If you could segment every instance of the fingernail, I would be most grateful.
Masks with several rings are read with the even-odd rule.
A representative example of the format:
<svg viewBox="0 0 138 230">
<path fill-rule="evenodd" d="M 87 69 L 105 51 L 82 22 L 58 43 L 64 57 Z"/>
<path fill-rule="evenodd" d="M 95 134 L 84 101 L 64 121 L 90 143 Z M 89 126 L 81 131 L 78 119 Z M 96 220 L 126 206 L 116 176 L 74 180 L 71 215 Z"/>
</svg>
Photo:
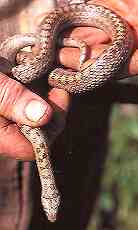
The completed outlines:
<svg viewBox="0 0 138 230">
<path fill-rule="evenodd" d="M 26 107 L 25 110 L 26 117 L 31 121 L 36 122 L 40 120 L 43 116 L 45 113 L 47 109 L 47 106 L 43 104 L 39 101 L 35 100 L 33 100 L 29 102 Z"/>
</svg>

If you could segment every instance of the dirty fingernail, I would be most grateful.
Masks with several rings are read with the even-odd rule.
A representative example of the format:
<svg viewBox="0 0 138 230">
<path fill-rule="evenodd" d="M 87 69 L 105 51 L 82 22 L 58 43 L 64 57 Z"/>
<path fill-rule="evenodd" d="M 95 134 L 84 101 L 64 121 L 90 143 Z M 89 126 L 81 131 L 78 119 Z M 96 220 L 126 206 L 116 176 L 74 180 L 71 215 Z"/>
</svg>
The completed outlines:
<svg viewBox="0 0 138 230">
<path fill-rule="evenodd" d="M 47 106 L 43 104 L 39 101 L 35 100 L 33 100 L 29 102 L 26 107 L 25 110 L 26 117 L 31 121 L 36 122 L 40 120 L 44 115 L 47 109 Z"/>
</svg>

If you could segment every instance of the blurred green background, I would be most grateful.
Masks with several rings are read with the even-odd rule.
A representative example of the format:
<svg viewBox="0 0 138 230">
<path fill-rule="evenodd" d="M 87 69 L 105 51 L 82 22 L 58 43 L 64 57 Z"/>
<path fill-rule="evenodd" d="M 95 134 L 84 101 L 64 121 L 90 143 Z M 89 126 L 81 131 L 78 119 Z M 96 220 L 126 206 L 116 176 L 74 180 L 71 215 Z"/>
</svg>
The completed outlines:
<svg viewBox="0 0 138 230">
<path fill-rule="evenodd" d="M 138 106 L 134 105 L 126 104 L 128 105 L 115 105 L 113 108 L 110 124 L 109 149 L 109 155 L 107 159 L 100 198 L 97 203 L 94 216 L 89 225 L 88 230 L 106 230 L 110 229 L 115 230 L 138 230 Z"/>
</svg>

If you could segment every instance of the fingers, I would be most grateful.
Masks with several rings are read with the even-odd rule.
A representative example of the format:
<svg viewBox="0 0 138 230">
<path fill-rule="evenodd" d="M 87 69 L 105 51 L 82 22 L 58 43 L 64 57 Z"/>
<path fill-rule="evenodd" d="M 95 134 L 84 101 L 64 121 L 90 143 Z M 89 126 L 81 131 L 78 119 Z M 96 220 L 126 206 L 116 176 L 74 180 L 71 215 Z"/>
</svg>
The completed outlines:
<svg viewBox="0 0 138 230">
<path fill-rule="evenodd" d="M 76 28 L 72 32 L 71 31 L 69 36 L 72 36 L 74 39 L 77 38 L 81 40 L 83 40 L 88 44 L 89 48 L 90 48 L 88 54 L 87 52 L 87 56 L 88 60 L 90 58 L 94 61 L 103 51 L 104 49 L 108 48 L 108 44 L 109 40 L 106 34 L 102 31 L 92 28 Z M 60 63 L 68 68 L 74 69 L 78 70 L 80 51 L 79 53 L 79 49 L 73 48 L 63 47 L 65 48 L 60 49 L 59 54 L 59 60 L 58 60 Z M 130 75 L 134 75 L 138 74 L 138 48 L 132 55 L 132 56 L 128 64 L 128 74 Z M 85 33 L 85 38 L 84 36 Z"/>
<path fill-rule="evenodd" d="M 138 48 L 133 54 L 130 61 L 128 68 L 128 70 L 129 74 L 134 75 L 138 74 Z"/>
<path fill-rule="evenodd" d="M 14 158 L 22 160 L 30 160 L 34 159 L 34 155 L 33 151 L 32 146 L 28 140 L 24 137 L 20 131 L 18 126 L 14 123 L 1 116 L 0 117 L 0 153 L 8 156 Z M 59 129 L 61 130 L 62 129 L 64 124 L 65 124 L 65 115 L 67 112 L 69 107 L 70 99 L 69 95 L 63 90 L 56 89 L 52 89 L 48 96 L 50 101 L 57 106 L 56 109 L 57 113 L 56 114 L 56 119 L 57 123 L 56 123 L 54 119 L 55 128 L 55 132 L 57 128 L 57 124 L 58 122 L 58 132 L 59 134 Z M 17 114 L 15 112 L 14 118 L 19 121 Z M 5 109 L 6 112 L 7 110 L 6 114 L 10 114 L 9 110 L 9 108 Z M 22 99 L 22 100 L 26 100 L 28 97 L 28 93 L 27 95 L 24 99 L 24 95 Z M 22 103 L 18 102 L 21 107 Z M 28 92 L 30 96 L 31 96 L 31 92 Z M 51 136 L 53 139 L 53 134 L 52 132 Z M 20 119 L 20 121 L 24 119 L 24 118 Z M 12 103 L 10 106 L 12 107 Z M 57 108 L 58 106 L 58 110 L 57 112 Z M 12 111 L 11 107 L 10 111 Z M 51 116 L 54 117 L 55 120 L 55 116 Z M 27 89 L 22 89 L 25 90 Z"/>
<path fill-rule="evenodd" d="M 54 88 L 49 92 L 48 97 L 49 101 L 53 102 L 51 103 L 54 104 L 60 109 L 66 113 L 68 112 L 69 107 L 71 99 L 71 98 L 67 92 L 61 89 Z"/>
<path fill-rule="evenodd" d="M 49 92 L 48 97 L 50 104 L 52 104 L 54 110 L 53 115 L 51 120 L 47 126 L 47 127 L 46 131 L 48 136 L 49 141 L 49 145 L 51 145 L 57 136 L 61 133 L 65 126 L 66 121 L 66 117 L 69 107 L 71 99 L 71 98 L 68 93 L 61 89 L 58 89 L 54 88 Z"/>
<path fill-rule="evenodd" d="M 69 68 L 75 69 L 77 70 L 79 62 L 79 51 L 74 48 L 64 48 L 60 50 L 60 57 L 61 63 L 65 66 Z M 128 68 L 127 70 L 129 75 L 134 75 L 138 74 L 138 48 L 133 54 L 128 64 Z M 90 58 L 94 61 L 104 50 L 104 49 L 108 48 L 108 45 L 100 44 L 95 46 L 90 50 L 89 55 L 87 58 L 89 59 Z M 69 55 L 71 54 L 71 56 L 69 59 Z M 66 58 L 67 56 L 68 58 L 68 59 Z"/>
<path fill-rule="evenodd" d="M 80 56 L 79 50 L 78 50 L 75 48 L 64 48 L 60 50 L 60 54 L 59 55 L 60 61 L 62 64 L 63 65 L 67 67 L 68 68 L 74 69 L 76 70 L 78 69 L 79 61 L 79 54 Z M 96 45 L 90 49 L 88 53 L 87 54 L 87 59 L 91 58 L 94 62 L 95 60 L 103 51 L 103 50 L 107 48 L 108 46 L 104 44 L 100 44 L 102 45 Z"/>
<path fill-rule="evenodd" d="M 101 43 L 107 43 L 109 40 L 109 38 L 107 34 L 103 31 L 97 28 L 91 27 L 77 27 L 63 34 L 63 37 L 72 37 L 74 39 L 78 38 L 78 39 L 83 41 L 87 43 L 87 45 L 91 46 L 94 45 Z"/>
<path fill-rule="evenodd" d="M 78 39 L 84 41 L 88 46 L 89 47 L 97 46 L 99 44 L 104 44 L 109 42 L 109 38 L 105 32 L 96 28 L 88 27 L 78 27 L 70 31 L 63 36 L 67 37 L 71 37 L 74 39 Z M 73 48 L 68 48 L 67 47 L 60 49 L 60 51 L 58 57 L 58 62 L 69 68 L 77 69 L 79 65 L 79 59 L 80 53 L 79 49 Z M 89 49 L 87 53 L 87 58 L 93 57 L 92 56 L 93 54 L 91 49 Z M 93 49 L 94 53 L 96 52 Z M 85 37 L 84 35 L 85 33 Z"/>
<path fill-rule="evenodd" d="M 30 143 L 21 133 L 18 126 L 16 124 L 9 121 L 5 118 L 1 116 L 0 117 L 0 153 L 9 157 L 15 158 L 18 159 L 29 160 L 34 159 L 34 155 L 33 151 L 32 146 Z"/>
<path fill-rule="evenodd" d="M 78 39 L 84 41 L 89 46 L 87 47 L 92 47 L 95 45 L 99 44 L 108 43 L 109 42 L 109 38 L 105 32 L 96 28 L 88 27 L 78 27 L 74 29 L 63 35 L 63 36 L 67 37 L 71 37 L 74 39 Z M 69 68 L 77 69 L 79 65 L 79 59 L 80 53 L 79 49 L 73 48 L 68 48 L 67 47 L 60 49 L 60 50 L 57 61 L 65 66 Z M 89 59 L 91 53 L 91 49 L 89 49 L 87 54 Z M 85 33 L 85 37 L 84 35 Z"/>
<path fill-rule="evenodd" d="M 66 121 L 66 116 L 69 109 L 70 104 L 71 100 L 71 96 L 65 91 L 61 89 L 53 88 L 49 93 L 48 98 L 50 103 L 52 104 L 54 111 L 51 121 L 50 120 L 49 130 L 48 132 L 53 134 L 53 129 L 55 134 L 54 135 L 50 135 L 51 137 L 51 141 L 62 131 L 65 125 Z"/>
<path fill-rule="evenodd" d="M 21 84 L 14 80 L 6 76 L 7 75 L 0 74 L 0 115 L 1 115 L 6 118 L 20 124 L 26 124 L 30 126 L 39 126 L 48 122 L 51 117 L 52 113 L 52 109 L 50 105 L 37 95 L 33 93 Z"/>
</svg>

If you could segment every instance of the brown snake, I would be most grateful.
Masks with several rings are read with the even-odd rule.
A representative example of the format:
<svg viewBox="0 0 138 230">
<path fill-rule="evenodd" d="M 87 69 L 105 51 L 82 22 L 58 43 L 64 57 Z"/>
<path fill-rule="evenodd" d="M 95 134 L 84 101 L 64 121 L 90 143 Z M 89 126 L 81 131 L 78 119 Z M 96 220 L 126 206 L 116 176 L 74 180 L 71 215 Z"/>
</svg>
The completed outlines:
<svg viewBox="0 0 138 230">
<path fill-rule="evenodd" d="M 42 74 L 47 72 L 52 69 L 53 63 L 55 59 L 56 46 L 56 42 L 61 32 L 66 29 L 73 26 L 87 26 L 96 27 L 105 31 L 111 39 L 108 49 L 104 50 L 102 54 L 98 57 L 94 63 L 90 60 L 87 61 L 81 64 L 80 71 L 76 72 L 69 72 L 61 68 L 57 68 L 51 72 L 48 78 L 48 82 L 52 86 L 64 89 L 70 93 L 83 93 L 87 91 L 91 91 L 97 87 L 98 87 L 110 80 L 116 79 L 118 73 L 121 69 L 122 65 L 127 61 L 132 51 L 133 41 L 132 35 L 128 24 L 112 11 L 101 6 L 95 5 L 79 4 L 75 4 L 69 7 L 57 9 L 49 13 L 43 20 L 38 29 L 37 33 L 33 34 L 19 35 L 9 38 L 0 45 L 0 55 L 8 60 L 13 64 L 15 64 L 15 58 L 18 51 L 22 48 L 29 45 L 37 45 L 40 49 L 39 54 L 29 60 L 29 58 L 23 63 L 16 66 L 11 69 L 14 78 L 24 83 L 27 83 L 41 76 Z M 33 128 L 23 125 L 21 130 L 23 133 L 32 144 L 34 149 L 42 187 L 42 203 L 49 220 L 55 221 L 60 201 L 60 197 L 56 187 L 48 153 L 48 141 L 39 128 Z"/>
</svg>

